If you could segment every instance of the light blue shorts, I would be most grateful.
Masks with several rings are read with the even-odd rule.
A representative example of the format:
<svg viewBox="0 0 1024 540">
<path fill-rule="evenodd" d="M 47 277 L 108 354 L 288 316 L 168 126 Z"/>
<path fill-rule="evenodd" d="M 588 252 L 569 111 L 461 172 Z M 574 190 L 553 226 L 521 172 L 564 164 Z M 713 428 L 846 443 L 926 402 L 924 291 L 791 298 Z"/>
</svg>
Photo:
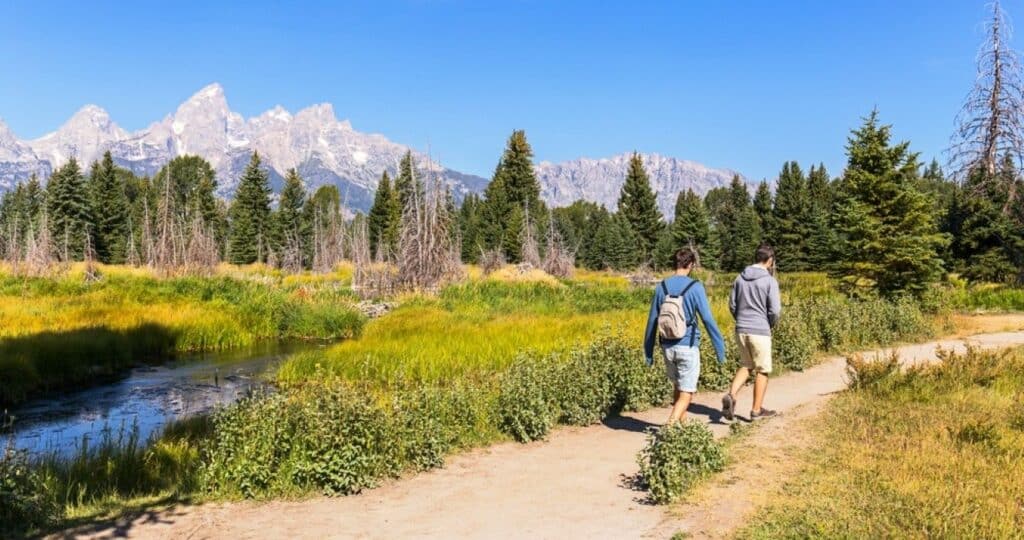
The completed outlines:
<svg viewBox="0 0 1024 540">
<path fill-rule="evenodd" d="M 663 348 L 667 377 L 679 391 L 692 393 L 696 392 L 700 371 L 700 352 L 698 347 L 691 347 L 683 345 L 677 345 Z"/>
</svg>

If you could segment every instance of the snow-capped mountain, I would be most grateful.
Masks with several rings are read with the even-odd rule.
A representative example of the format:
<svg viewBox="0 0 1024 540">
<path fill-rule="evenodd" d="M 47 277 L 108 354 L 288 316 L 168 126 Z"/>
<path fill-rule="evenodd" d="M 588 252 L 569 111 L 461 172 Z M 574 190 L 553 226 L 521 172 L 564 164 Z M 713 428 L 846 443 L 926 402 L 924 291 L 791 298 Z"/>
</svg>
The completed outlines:
<svg viewBox="0 0 1024 540">
<path fill-rule="evenodd" d="M 128 132 L 114 123 L 107 112 L 94 105 L 85 106 L 56 131 L 29 142 L 20 140 L 0 121 L 0 191 L 7 190 L 34 173 L 45 179 L 72 156 L 77 158 L 84 170 L 109 149 L 117 163 L 141 175 L 151 175 L 177 155 L 201 155 L 215 168 L 220 196 L 230 197 L 253 151 L 259 151 L 276 191 L 287 169 L 296 168 L 311 190 L 325 184 L 336 184 L 352 209 L 368 210 L 382 170 L 394 174 L 408 147 L 391 141 L 381 135 L 357 132 L 347 120 L 338 120 L 331 104 L 314 105 L 293 114 L 279 106 L 248 120 L 230 110 L 221 85 L 214 83 L 200 90 L 163 119 L 137 132 Z M 579 159 L 558 164 L 542 162 L 536 167 L 544 199 L 556 207 L 582 198 L 614 208 L 628 168 L 629 153 L 605 159 Z M 697 163 L 649 154 L 642 155 L 663 211 L 670 216 L 677 192 L 690 187 L 701 194 L 714 187 L 727 185 L 735 173 L 730 170 L 709 168 Z M 488 182 L 484 178 L 444 168 L 414 150 L 413 155 L 421 172 L 430 171 L 450 186 L 458 199 L 470 192 L 482 192 Z"/>
<path fill-rule="evenodd" d="M 556 164 L 541 162 L 536 168 L 544 200 L 553 206 L 564 206 L 581 199 L 599 203 L 610 209 L 615 209 L 628 169 L 632 153 L 625 153 L 610 158 L 596 159 L 583 158 Z M 675 201 L 679 192 L 692 188 L 698 195 L 703 195 L 713 188 L 729 185 L 736 172 L 728 169 L 709 168 L 699 163 L 652 154 L 641 154 L 641 158 L 657 196 L 659 208 L 667 216 L 673 215 Z"/>
<path fill-rule="evenodd" d="M 93 105 L 84 107 L 56 131 L 31 141 L 20 141 L 0 122 L 0 189 L 8 189 L 34 172 L 44 178 L 74 155 L 85 168 L 109 149 L 117 163 L 139 174 L 151 175 L 176 155 L 199 155 L 208 160 L 217 172 L 219 194 L 226 197 L 233 193 L 239 178 L 253 151 L 259 152 L 276 189 L 287 170 L 296 167 L 311 189 L 327 184 L 336 184 L 350 207 L 364 210 L 369 207 L 382 171 L 396 172 L 398 163 L 409 148 L 390 141 L 381 135 L 362 133 L 354 130 L 349 122 L 337 120 L 331 104 L 314 105 L 293 115 L 279 106 L 248 120 L 229 109 L 222 86 L 214 83 L 202 89 L 178 107 L 174 113 L 138 132 L 130 133 L 117 126 L 103 109 Z M 425 155 L 412 151 L 420 172 L 430 171 L 450 186 L 459 198 L 469 192 L 481 191 L 487 182 L 482 178 L 453 171 L 429 161 Z"/>
</svg>

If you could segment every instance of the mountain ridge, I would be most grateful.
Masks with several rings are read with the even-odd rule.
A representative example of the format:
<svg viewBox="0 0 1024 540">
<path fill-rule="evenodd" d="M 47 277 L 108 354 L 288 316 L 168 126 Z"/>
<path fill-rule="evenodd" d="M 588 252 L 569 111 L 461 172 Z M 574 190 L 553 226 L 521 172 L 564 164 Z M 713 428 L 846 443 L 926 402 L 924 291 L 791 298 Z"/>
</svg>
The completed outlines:
<svg viewBox="0 0 1024 540">
<path fill-rule="evenodd" d="M 377 134 L 356 131 L 349 120 L 339 120 L 331 103 L 314 104 L 293 113 L 278 105 L 248 119 L 230 109 L 222 86 L 216 82 L 200 89 L 162 119 L 132 133 L 119 126 L 102 106 L 85 104 L 57 129 L 33 140 L 20 140 L 0 119 L 0 190 L 8 190 L 34 173 L 45 179 L 73 155 L 85 168 L 109 149 L 117 164 L 141 175 L 152 175 L 174 157 L 191 154 L 208 159 L 217 174 L 219 196 L 230 197 L 252 152 L 258 151 L 276 189 L 289 168 L 297 168 L 311 190 L 326 184 L 337 185 L 350 208 L 368 210 L 382 170 L 394 174 L 405 151 L 412 151 L 419 171 L 439 177 L 460 200 L 469 193 L 482 193 L 488 181 L 482 177 L 445 168 L 421 152 Z M 581 158 L 559 163 L 543 161 L 535 166 L 545 201 L 554 206 L 566 205 L 579 198 L 594 201 L 613 209 L 623 182 L 630 152 L 606 158 Z M 728 183 L 735 171 L 707 167 L 697 162 L 650 154 L 641 154 L 659 196 L 659 207 L 669 216 L 677 192 L 690 186 L 700 193 Z"/>
</svg>

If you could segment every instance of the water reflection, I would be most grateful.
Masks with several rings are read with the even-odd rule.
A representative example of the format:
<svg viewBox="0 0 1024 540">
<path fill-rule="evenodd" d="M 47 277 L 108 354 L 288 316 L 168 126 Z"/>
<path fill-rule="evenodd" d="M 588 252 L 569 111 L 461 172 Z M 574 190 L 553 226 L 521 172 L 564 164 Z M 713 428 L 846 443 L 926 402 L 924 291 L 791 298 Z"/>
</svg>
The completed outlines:
<svg viewBox="0 0 1024 540">
<path fill-rule="evenodd" d="M 75 451 L 87 436 L 91 443 L 99 442 L 105 429 L 116 435 L 122 430 L 129 431 L 137 425 L 139 438 L 146 440 L 169 421 L 207 412 L 219 405 L 235 401 L 257 386 L 266 384 L 266 376 L 273 373 L 284 358 L 298 350 L 316 346 L 296 343 L 262 345 L 256 348 L 226 352 L 183 356 L 174 361 L 158 366 L 137 367 L 115 382 L 87 389 L 55 395 L 27 402 L 8 412 L 13 421 L 13 429 L 1 437 L 5 445 L 12 437 L 16 446 L 34 453 L 50 451 L 66 454 Z"/>
</svg>

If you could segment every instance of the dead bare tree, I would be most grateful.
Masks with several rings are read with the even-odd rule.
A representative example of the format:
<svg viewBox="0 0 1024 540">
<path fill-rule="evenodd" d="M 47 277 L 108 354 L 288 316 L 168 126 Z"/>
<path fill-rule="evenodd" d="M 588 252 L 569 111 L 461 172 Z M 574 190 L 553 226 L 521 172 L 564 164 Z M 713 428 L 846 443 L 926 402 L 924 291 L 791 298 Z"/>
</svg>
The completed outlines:
<svg viewBox="0 0 1024 540">
<path fill-rule="evenodd" d="M 504 267 L 507 262 L 503 251 L 499 249 L 494 249 L 486 250 L 481 247 L 480 250 L 480 266 L 485 275 L 491 273 Z"/>
<path fill-rule="evenodd" d="M 399 242 L 398 265 L 398 279 L 402 285 L 414 290 L 435 290 L 444 284 L 460 278 L 463 272 L 456 244 L 451 229 L 455 224 L 448 208 L 445 191 L 436 175 L 427 190 L 421 195 L 415 189 L 403 210 L 402 229 Z"/>
<path fill-rule="evenodd" d="M 27 243 L 25 253 L 24 273 L 28 275 L 37 276 L 47 275 L 51 272 L 56 258 L 47 214 L 44 210 L 40 217 L 38 232 L 33 232 L 31 223 L 27 235 Z"/>
<path fill-rule="evenodd" d="M 138 267 L 142 263 L 139 251 L 135 241 L 135 236 L 131 213 L 129 211 L 128 218 L 128 232 L 126 250 L 126 263 L 133 267 Z"/>
<path fill-rule="evenodd" d="M 143 199 L 143 222 L 141 234 L 141 240 L 143 251 L 144 261 L 147 266 L 153 267 L 155 264 L 155 247 L 152 229 L 152 223 L 149 209 L 148 200 Z"/>
<path fill-rule="evenodd" d="M 533 268 L 540 268 L 542 264 L 539 253 L 539 246 L 534 231 L 534 223 L 530 216 L 528 206 L 524 206 L 524 223 L 520 238 L 521 242 L 521 260 L 523 264 Z"/>
<path fill-rule="evenodd" d="M 329 209 L 324 212 L 316 212 L 314 219 L 313 256 L 312 264 L 314 271 L 324 273 L 332 271 L 345 257 L 345 228 L 339 210 Z"/>
<path fill-rule="evenodd" d="M 9 224 L 5 242 L 4 243 L 4 257 L 11 266 L 16 269 L 22 258 L 22 248 L 20 244 L 20 238 L 19 229 L 16 218 Z"/>
<path fill-rule="evenodd" d="M 85 282 L 98 282 L 101 277 L 100 273 L 96 264 L 96 254 L 92 243 L 91 232 L 87 226 L 84 238 L 83 259 L 85 264 L 84 275 Z"/>
<path fill-rule="evenodd" d="M 298 231 L 290 231 L 285 233 L 285 239 L 280 258 L 280 267 L 287 272 L 294 273 L 301 272 L 303 267 L 302 249 L 302 245 Z"/>
<path fill-rule="evenodd" d="M 219 256 L 216 238 L 203 219 L 197 214 L 192 220 L 191 231 L 183 259 L 183 265 L 186 272 L 194 274 L 205 275 L 211 274 L 219 261 Z"/>
<path fill-rule="evenodd" d="M 977 56 L 977 75 L 975 83 L 956 119 L 956 128 L 948 150 L 950 170 L 954 178 L 963 183 L 976 173 L 984 173 L 984 181 L 980 182 L 979 189 L 987 188 L 988 182 L 999 182 L 1006 185 L 995 186 L 1007 195 L 1003 210 L 1004 215 L 1009 212 L 1018 195 L 1016 178 L 1007 179 L 999 173 L 1001 162 L 1008 160 L 1019 170 L 1024 166 L 1024 85 L 1022 81 L 1022 66 L 1018 53 L 1009 46 L 1012 30 L 998 0 L 988 4 L 993 14 L 985 26 L 986 38 Z"/>
<path fill-rule="evenodd" d="M 177 266 L 178 259 L 176 251 L 176 221 L 173 208 L 174 202 L 170 191 L 171 179 L 169 174 L 164 183 L 164 193 L 158 206 L 157 224 L 157 235 L 153 252 L 153 259 L 152 263 L 160 272 L 169 272 Z"/>
<path fill-rule="evenodd" d="M 542 264 L 543 270 L 551 275 L 562 278 L 568 278 L 572 277 L 575 267 L 575 254 L 566 247 L 562 236 L 555 225 L 553 216 L 549 215 L 547 232 L 545 253 Z"/>
</svg>

